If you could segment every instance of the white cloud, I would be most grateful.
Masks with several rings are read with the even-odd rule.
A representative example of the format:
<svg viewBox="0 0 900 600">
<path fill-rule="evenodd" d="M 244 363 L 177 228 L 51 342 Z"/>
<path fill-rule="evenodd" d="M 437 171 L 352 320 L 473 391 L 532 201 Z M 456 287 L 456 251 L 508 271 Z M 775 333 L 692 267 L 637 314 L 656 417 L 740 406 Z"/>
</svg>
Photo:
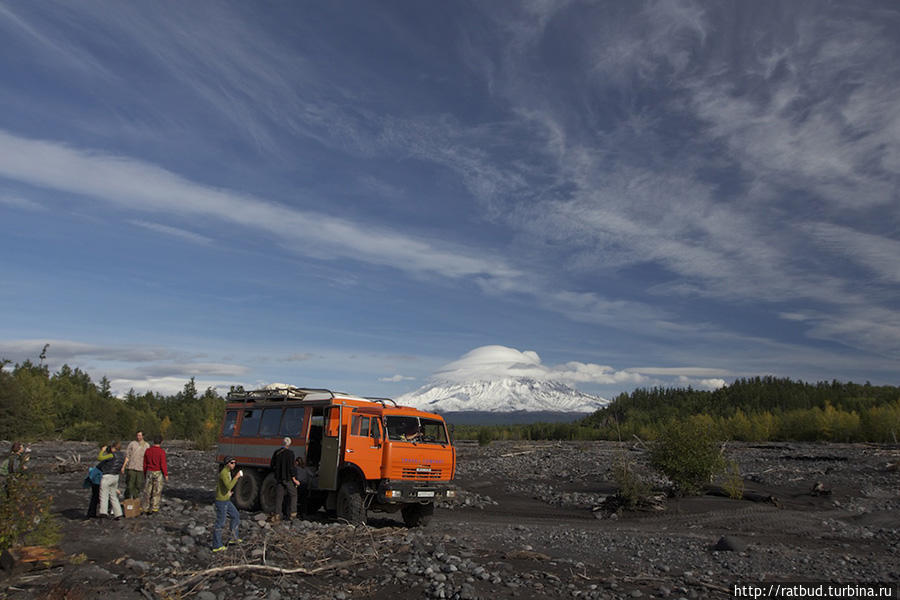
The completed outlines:
<svg viewBox="0 0 900 600">
<path fill-rule="evenodd" d="M 399 374 L 395 374 L 395 375 L 388 377 L 379 378 L 378 380 L 382 382 L 394 382 L 392 383 L 407 381 L 412 381 L 417 378 L 410 376 L 406 376 Z"/>
<path fill-rule="evenodd" d="M 625 383 L 638 383 L 644 379 L 641 375 L 624 371 L 618 371 L 608 366 L 577 362 L 572 362 L 552 367 L 543 365 L 540 356 L 534 351 L 521 351 L 513 348 L 497 345 L 490 345 L 473 349 L 458 359 L 444 366 L 433 375 L 434 379 L 458 383 L 476 380 L 489 380 L 507 377 L 526 377 L 535 379 L 602 384 Z"/>
<path fill-rule="evenodd" d="M 458 359 L 437 370 L 431 377 L 435 381 L 455 383 L 464 383 L 474 381 L 488 381 L 510 377 L 522 377 L 567 383 L 571 385 L 584 384 L 595 386 L 614 386 L 620 389 L 643 385 L 689 385 L 703 389 L 716 389 L 727 384 L 723 376 L 731 375 L 726 369 L 699 367 L 632 367 L 618 370 L 610 366 L 573 361 L 557 365 L 544 365 L 539 355 L 533 351 L 523 351 L 500 345 L 490 345 L 473 349 Z"/>
<path fill-rule="evenodd" d="M 131 220 L 130 223 L 137 226 L 153 231 L 194 243 L 203 244 L 210 244 L 213 239 L 181 228 L 173 227 L 161 224 L 138 220 Z"/>
<path fill-rule="evenodd" d="M 259 229 L 278 237 L 285 246 L 301 253 L 321 257 L 345 257 L 418 273 L 435 273 L 449 278 L 481 277 L 500 282 L 520 278 L 522 274 L 502 259 L 489 258 L 455 249 L 440 248 L 424 240 L 320 214 L 293 209 L 257 198 L 197 184 L 156 166 L 135 160 L 75 149 L 65 145 L 22 138 L 0 131 L 0 175 L 32 185 L 100 198 L 123 209 L 193 218 L 209 217 L 241 226 Z"/>
<path fill-rule="evenodd" d="M 836 224 L 818 222 L 806 224 L 804 228 L 815 242 L 832 254 L 841 254 L 872 272 L 885 281 L 893 283 L 900 283 L 900 241 L 883 236 L 871 234 L 849 227 Z"/>
<path fill-rule="evenodd" d="M 677 378 L 677 382 L 680 387 L 689 387 L 712 390 L 718 389 L 728 384 L 724 379 L 718 378 L 713 378 L 695 379 L 690 377 L 682 376 Z"/>
<path fill-rule="evenodd" d="M 149 362 L 165 360 L 187 360 L 191 354 L 160 347 L 128 345 L 103 345 L 56 339 L 0 340 L 0 356 L 19 362 L 29 359 L 33 361 L 37 359 L 45 345 L 49 344 L 47 351 L 48 361 L 61 364 L 68 361 L 93 359 L 110 361 Z"/>
<path fill-rule="evenodd" d="M 21 196 L 5 194 L 0 193 L 0 205 L 4 205 L 12 208 L 33 211 L 45 211 L 46 207 L 39 203 Z"/>
<path fill-rule="evenodd" d="M 78 149 L 65 145 L 19 137 L 0 130 L 0 175 L 28 184 L 101 199 L 123 210 L 167 215 L 172 218 L 192 220 L 213 218 L 220 222 L 258 230 L 270 235 L 289 251 L 325 260 L 347 258 L 376 265 L 393 267 L 416 276 L 435 275 L 446 278 L 471 280 L 488 293 L 523 294 L 535 298 L 546 308 L 580 320 L 590 320 L 612 325 L 641 322 L 656 311 L 636 302 L 609 302 L 597 293 L 574 293 L 554 288 L 539 274 L 526 272 L 504 257 L 494 256 L 482 249 L 475 250 L 449 244 L 437 245 L 434 241 L 318 213 L 295 209 L 251 196 L 198 184 L 157 166 L 136 160 Z M 134 221 L 137 225 L 200 242 L 208 238 L 182 229 L 141 220 Z"/>
<path fill-rule="evenodd" d="M 717 375 L 722 376 L 729 375 L 728 370 L 713 368 L 689 367 L 663 368 L 658 367 L 630 367 L 625 371 L 649 375 L 677 376 L 682 377 L 709 377 Z"/>
<path fill-rule="evenodd" d="M 182 391 L 186 383 L 186 379 L 179 377 L 161 377 L 138 378 L 116 377 L 110 377 L 111 391 L 118 397 L 122 397 L 132 389 L 139 395 L 149 391 L 166 395 L 173 395 Z M 220 380 L 195 379 L 194 384 L 199 393 L 203 393 L 207 388 L 214 388 L 218 393 L 223 395 L 229 391 L 231 385 L 242 385 L 237 381 L 224 383 Z"/>
</svg>

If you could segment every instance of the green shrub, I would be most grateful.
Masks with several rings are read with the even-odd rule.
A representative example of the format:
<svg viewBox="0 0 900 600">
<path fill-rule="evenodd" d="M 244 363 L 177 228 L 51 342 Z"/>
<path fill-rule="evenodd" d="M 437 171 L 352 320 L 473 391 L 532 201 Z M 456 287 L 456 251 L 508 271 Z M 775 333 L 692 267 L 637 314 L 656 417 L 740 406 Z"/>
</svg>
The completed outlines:
<svg viewBox="0 0 900 600">
<path fill-rule="evenodd" d="M 636 473 L 635 462 L 623 453 L 619 453 L 616 457 L 613 467 L 613 478 L 618 487 L 617 494 L 620 506 L 627 510 L 633 510 L 638 507 L 645 498 L 649 496 L 652 490 L 651 486 Z"/>
<path fill-rule="evenodd" d="M 708 424 L 695 421 L 673 422 L 661 430 L 656 440 L 651 444 L 650 453 L 651 465 L 669 478 L 673 484 L 675 494 L 680 495 L 690 495 L 700 493 L 705 485 L 709 483 L 713 475 L 721 472 L 725 465 L 719 448 L 721 443 Z"/>
<path fill-rule="evenodd" d="M 488 428 L 483 428 L 478 431 L 477 438 L 479 446 L 486 446 L 490 444 L 493 439 L 492 433 Z"/>
<path fill-rule="evenodd" d="M 739 499 L 743 498 L 745 487 L 742 475 L 741 475 L 739 466 L 736 461 L 728 461 L 722 487 L 731 499 Z"/>
<path fill-rule="evenodd" d="M 41 477 L 27 472 L 8 476 L 3 483 L 0 493 L 5 495 L 0 504 L 0 551 L 19 544 L 50 546 L 57 544 L 60 538 L 59 526 L 55 517 L 51 512 L 52 497 L 46 494 Z"/>
</svg>

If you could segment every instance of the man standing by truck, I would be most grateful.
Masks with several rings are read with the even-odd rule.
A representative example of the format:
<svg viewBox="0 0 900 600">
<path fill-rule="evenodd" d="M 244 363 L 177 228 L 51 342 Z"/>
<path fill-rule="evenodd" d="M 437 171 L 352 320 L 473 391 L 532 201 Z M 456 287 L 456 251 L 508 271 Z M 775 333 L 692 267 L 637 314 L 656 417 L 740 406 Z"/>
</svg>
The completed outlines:
<svg viewBox="0 0 900 600">
<path fill-rule="evenodd" d="M 297 488 L 298 482 L 294 476 L 295 455 L 290 448 L 292 438 L 284 437 L 282 446 L 274 453 L 269 463 L 276 480 L 274 513 L 270 517 L 271 522 L 281 520 L 281 514 L 283 510 L 287 520 L 295 518 L 297 511 Z M 285 492 L 289 498 L 289 510 L 285 512 L 283 506 Z"/>
</svg>

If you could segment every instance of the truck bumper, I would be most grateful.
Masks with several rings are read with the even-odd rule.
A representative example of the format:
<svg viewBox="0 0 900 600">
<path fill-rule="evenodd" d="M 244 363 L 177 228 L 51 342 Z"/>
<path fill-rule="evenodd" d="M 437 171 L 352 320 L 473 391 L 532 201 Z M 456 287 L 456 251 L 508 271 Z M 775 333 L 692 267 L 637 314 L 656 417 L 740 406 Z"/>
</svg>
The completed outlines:
<svg viewBox="0 0 900 600">
<path fill-rule="evenodd" d="M 434 481 L 420 482 L 400 480 L 382 480 L 376 489 L 377 502 L 384 504 L 413 503 L 427 502 L 447 498 L 452 498 L 456 496 L 456 489 L 448 482 L 438 482 Z"/>
</svg>

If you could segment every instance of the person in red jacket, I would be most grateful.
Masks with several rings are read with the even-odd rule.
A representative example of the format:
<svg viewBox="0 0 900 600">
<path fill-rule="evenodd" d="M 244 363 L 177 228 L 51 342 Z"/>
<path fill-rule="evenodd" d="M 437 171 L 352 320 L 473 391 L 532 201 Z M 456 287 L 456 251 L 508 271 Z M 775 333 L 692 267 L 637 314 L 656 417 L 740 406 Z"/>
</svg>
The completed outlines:
<svg viewBox="0 0 900 600">
<path fill-rule="evenodd" d="M 159 512 L 161 498 L 164 482 L 169 480 L 167 467 L 166 454 L 160 445 L 162 441 L 161 436 L 155 436 L 152 446 L 145 451 L 143 461 L 143 467 L 145 482 L 140 504 L 144 509 L 145 514 L 154 514 Z"/>
</svg>

